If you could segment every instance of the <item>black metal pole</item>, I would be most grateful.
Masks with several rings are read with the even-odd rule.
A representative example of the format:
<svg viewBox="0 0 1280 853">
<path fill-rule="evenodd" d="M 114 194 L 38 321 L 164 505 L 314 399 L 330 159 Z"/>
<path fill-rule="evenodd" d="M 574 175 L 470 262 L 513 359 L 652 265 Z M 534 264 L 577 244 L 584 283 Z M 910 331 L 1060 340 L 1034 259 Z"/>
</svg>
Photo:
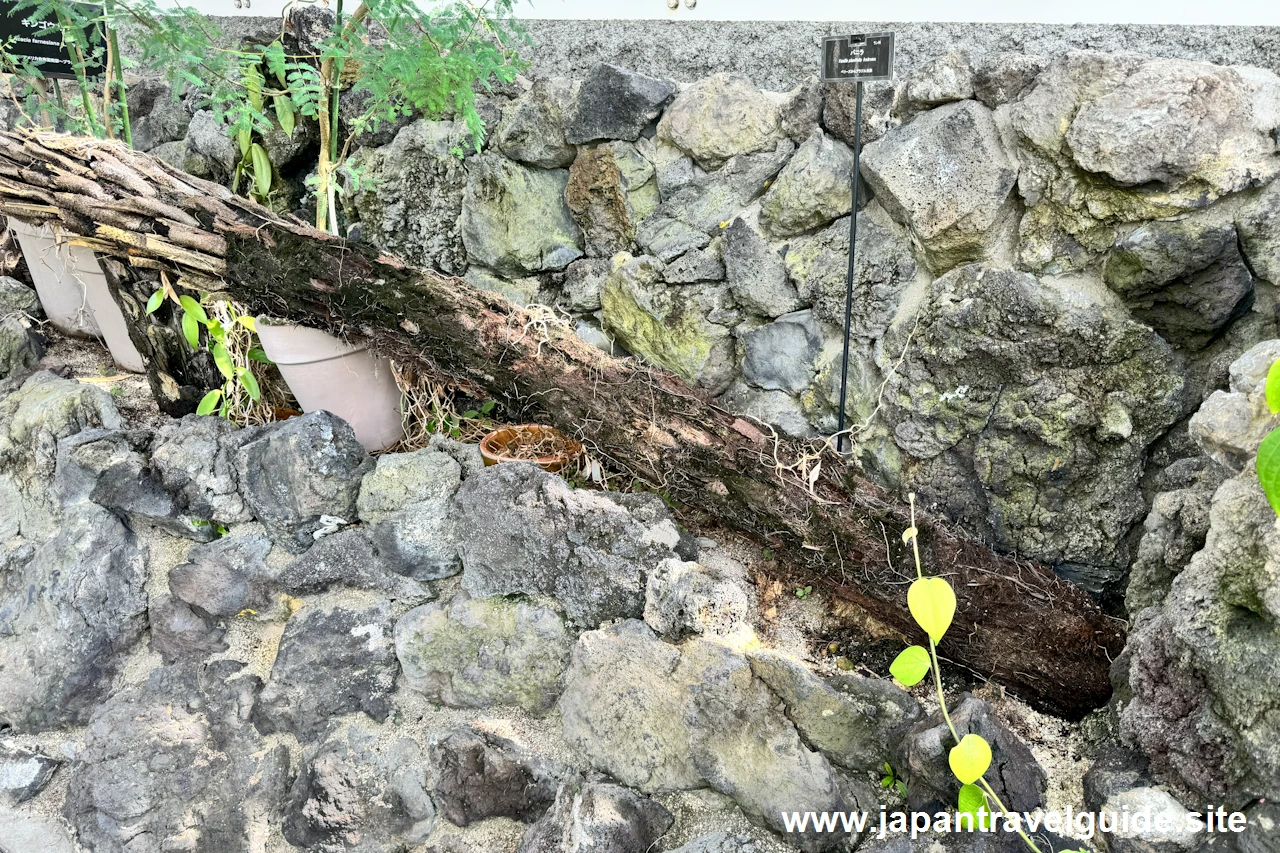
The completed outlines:
<svg viewBox="0 0 1280 853">
<path fill-rule="evenodd" d="M 854 138 L 854 160 L 851 181 L 852 206 L 849 245 L 849 261 L 846 279 L 846 299 L 842 364 L 837 435 L 837 452 L 845 452 L 847 448 L 845 432 L 849 357 L 851 330 L 853 289 L 854 284 L 859 194 L 859 183 L 863 90 L 863 83 L 859 80 L 856 84 L 856 100 Z"/>
</svg>

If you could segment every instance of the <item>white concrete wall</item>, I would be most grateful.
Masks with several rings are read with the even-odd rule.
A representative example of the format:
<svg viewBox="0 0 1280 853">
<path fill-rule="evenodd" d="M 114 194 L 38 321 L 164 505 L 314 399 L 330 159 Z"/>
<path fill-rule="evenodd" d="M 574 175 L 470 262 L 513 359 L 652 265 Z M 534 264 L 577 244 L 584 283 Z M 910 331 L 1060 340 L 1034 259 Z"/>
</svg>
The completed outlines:
<svg viewBox="0 0 1280 853">
<path fill-rule="evenodd" d="M 906 22 L 989 22 L 1062 24 L 1083 23 L 1280 26 L 1280 4 L 1272 0 L 1074 0 L 1070 2 L 1030 2 L 1026 0 L 894 0 L 890 3 L 860 3 L 847 0 L 697 0 L 694 9 L 687 8 L 685 0 L 675 12 L 667 8 L 667 0 L 519 0 L 520 16 L 529 18 L 580 19 L 818 21 L 891 19 Z M 286 0 L 187 0 L 187 4 L 213 15 L 278 15 Z M 344 0 L 353 8 L 359 0 Z"/>
</svg>

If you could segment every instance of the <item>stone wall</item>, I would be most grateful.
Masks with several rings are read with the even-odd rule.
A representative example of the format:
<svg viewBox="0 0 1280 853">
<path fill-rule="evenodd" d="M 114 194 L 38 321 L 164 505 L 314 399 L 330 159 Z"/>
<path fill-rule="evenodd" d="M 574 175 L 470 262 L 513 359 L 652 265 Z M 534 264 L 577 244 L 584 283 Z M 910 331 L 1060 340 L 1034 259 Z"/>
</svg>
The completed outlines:
<svg viewBox="0 0 1280 853">
<path fill-rule="evenodd" d="M 864 125 L 864 204 L 859 219 L 849 406 L 861 461 L 872 476 L 919 494 L 1002 548 L 1051 563 L 1098 594 L 1118 598 L 1147 506 L 1150 455 L 1226 376 L 1226 366 L 1251 345 L 1275 334 L 1276 217 L 1280 78 L 1268 70 L 1077 51 L 1057 58 L 1005 53 L 974 60 L 952 52 L 922 64 L 895 86 L 870 87 Z M 433 265 L 524 304 L 541 303 L 566 313 L 587 339 L 668 368 L 739 411 L 799 437 L 835 430 L 850 212 L 852 88 L 803 84 L 784 92 L 763 91 L 741 76 L 721 74 L 686 83 L 600 64 L 578 78 L 535 77 L 526 91 L 490 100 L 491 131 L 484 152 L 458 161 L 459 131 L 449 122 L 417 122 L 355 159 L 367 182 L 347 200 L 357 234 L 422 265 Z"/>
</svg>

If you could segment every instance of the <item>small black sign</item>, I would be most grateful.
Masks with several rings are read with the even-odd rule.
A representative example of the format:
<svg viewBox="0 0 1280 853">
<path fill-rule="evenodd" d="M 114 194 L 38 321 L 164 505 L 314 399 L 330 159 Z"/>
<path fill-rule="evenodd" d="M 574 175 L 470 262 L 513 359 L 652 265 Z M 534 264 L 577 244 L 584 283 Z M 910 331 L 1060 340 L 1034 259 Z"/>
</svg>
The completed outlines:
<svg viewBox="0 0 1280 853">
<path fill-rule="evenodd" d="M 825 38 L 823 44 L 822 82 L 880 81 L 893 79 L 894 33 L 862 34 Z"/>
<path fill-rule="evenodd" d="M 75 79 L 74 61 L 70 50 L 64 43 L 58 28 L 57 14 L 51 9 L 46 16 L 34 17 L 35 6 L 28 5 L 21 11 L 14 11 L 16 4 L 10 0 L 0 0 L 0 46 L 15 60 L 25 60 L 38 66 L 44 76 L 68 79 Z M 100 62 L 88 57 L 89 65 L 84 74 L 90 78 L 100 77 L 104 71 Z M 89 18 L 100 13 L 100 7 L 95 7 Z M 94 38 L 87 38 L 86 43 L 94 44 Z"/>
</svg>

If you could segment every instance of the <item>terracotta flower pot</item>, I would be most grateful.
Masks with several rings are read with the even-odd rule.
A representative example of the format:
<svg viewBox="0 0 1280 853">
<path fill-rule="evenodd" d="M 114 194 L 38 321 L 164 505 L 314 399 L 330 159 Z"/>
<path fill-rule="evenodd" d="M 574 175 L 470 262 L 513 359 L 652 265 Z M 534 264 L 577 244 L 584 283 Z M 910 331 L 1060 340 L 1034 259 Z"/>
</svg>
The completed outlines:
<svg viewBox="0 0 1280 853">
<path fill-rule="evenodd" d="M 46 316 L 56 329 L 69 336 L 102 338 L 119 368 L 134 372 L 145 372 L 145 363 L 130 338 L 123 314 L 109 292 L 107 282 L 97 258 L 91 250 L 60 240 L 49 225 L 34 226 L 10 217 L 9 224 L 21 247 Z"/>
<path fill-rule="evenodd" d="M 349 423 L 362 445 L 371 452 L 387 449 L 402 439 L 404 434 L 401 410 L 401 394 L 388 359 L 374 357 L 363 344 L 344 341 L 323 331 L 295 325 L 273 324 L 268 320 L 258 317 L 257 330 L 264 352 L 275 364 L 304 412 L 325 410 Z"/>
<path fill-rule="evenodd" d="M 584 452 L 581 444 L 549 426 L 526 424 L 501 428 L 486 435 L 479 445 L 485 465 L 490 466 L 503 462 L 523 461 L 535 463 L 550 473 L 559 473 Z M 519 445 L 536 445 L 543 441 L 555 449 L 545 455 L 532 456 L 526 451 L 519 450 Z"/>
</svg>

